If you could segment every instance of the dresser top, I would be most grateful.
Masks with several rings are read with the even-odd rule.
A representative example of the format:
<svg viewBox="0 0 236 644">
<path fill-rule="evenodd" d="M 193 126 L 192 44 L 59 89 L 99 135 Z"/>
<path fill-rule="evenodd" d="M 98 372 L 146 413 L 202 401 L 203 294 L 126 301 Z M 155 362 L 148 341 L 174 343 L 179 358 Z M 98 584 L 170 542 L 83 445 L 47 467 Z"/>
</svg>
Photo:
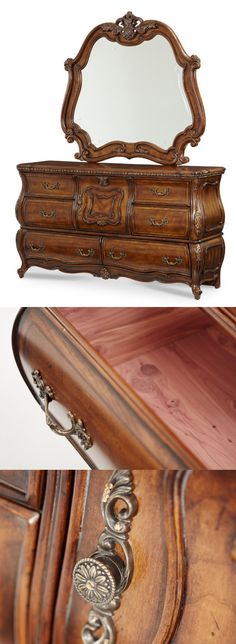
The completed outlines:
<svg viewBox="0 0 236 644">
<path fill-rule="evenodd" d="M 213 175 L 220 175 L 224 173 L 225 167 L 197 166 L 167 166 L 152 164 L 137 164 L 95 163 L 60 161 L 44 161 L 42 162 L 33 162 L 20 164 L 17 166 L 18 170 L 26 172 L 62 174 L 76 175 L 77 174 L 91 175 L 136 176 L 181 178 L 194 177 L 207 177 Z"/>
</svg>

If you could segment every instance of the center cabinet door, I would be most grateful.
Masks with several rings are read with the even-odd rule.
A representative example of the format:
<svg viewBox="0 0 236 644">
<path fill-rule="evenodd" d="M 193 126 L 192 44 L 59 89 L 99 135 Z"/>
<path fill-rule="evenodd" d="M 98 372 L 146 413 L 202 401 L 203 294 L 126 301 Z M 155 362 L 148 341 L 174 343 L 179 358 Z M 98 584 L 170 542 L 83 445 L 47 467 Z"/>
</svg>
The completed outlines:
<svg viewBox="0 0 236 644">
<path fill-rule="evenodd" d="M 122 595 L 120 608 L 113 614 L 117 635 L 117 644 L 165 644 L 172 642 L 179 644 L 190 642 L 189 636 L 191 632 L 191 644 L 209 644 L 213 642 L 231 644 L 235 639 L 236 617 L 235 576 L 236 556 L 235 552 L 236 478 L 233 472 L 208 472 L 148 471 L 135 470 L 134 475 L 135 491 L 139 506 L 137 515 L 133 519 L 129 537 L 134 557 L 134 574 L 130 585 Z M 69 526 L 55 611 L 52 644 L 78 644 L 82 642 L 81 630 L 88 620 L 90 605 L 84 601 L 73 587 L 72 574 L 75 563 L 80 559 L 90 556 L 96 549 L 99 537 L 104 528 L 100 505 L 104 487 L 109 477 L 109 472 L 76 473 Z"/>
</svg>

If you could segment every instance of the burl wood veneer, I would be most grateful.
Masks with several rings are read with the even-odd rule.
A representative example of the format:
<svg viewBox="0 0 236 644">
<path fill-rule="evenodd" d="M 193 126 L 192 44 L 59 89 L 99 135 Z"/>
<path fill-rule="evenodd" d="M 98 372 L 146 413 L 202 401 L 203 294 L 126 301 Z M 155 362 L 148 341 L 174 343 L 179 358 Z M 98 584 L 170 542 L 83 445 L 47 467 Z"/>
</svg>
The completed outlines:
<svg viewBox="0 0 236 644">
<path fill-rule="evenodd" d="M 138 504 L 138 511 L 132 522 L 129 538 L 134 560 L 134 573 L 130 585 L 123 594 L 120 606 L 114 615 L 117 644 L 181 644 L 185 642 L 211 644 L 233 644 L 235 639 L 236 619 L 235 579 L 236 547 L 235 517 L 236 513 L 236 472 L 206 472 L 148 471 L 134 470 L 134 490 Z M 0 492 L 0 577 L 0 644 L 82 644 L 81 631 L 89 616 L 89 606 L 75 590 L 72 580 L 73 569 L 78 559 L 89 557 L 96 547 L 104 525 L 100 505 L 105 485 L 111 472 L 77 472 L 50 471 L 43 473 L 31 472 L 30 477 L 44 477 L 44 492 L 39 509 L 10 498 L 11 483 L 9 478 L 8 499 Z"/>
<path fill-rule="evenodd" d="M 219 191 L 219 186 L 223 168 L 188 167 L 180 168 L 149 165 L 139 165 L 45 162 L 30 164 L 22 164 L 18 166 L 22 181 L 22 190 L 16 211 L 21 228 L 17 235 L 17 247 L 22 260 L 22 265 L 18 272 L 21 278 L 31 265 L 70 272 L 89 272 L 104 279 L 124 276 L 146 281 L 157 280 L 164 282 L 184 282 L 191 286 L 195 297 L 199 299 L 201 292 L 200 285 L 205 283 L 220 287 L 220 270 L 224 255 L 224 244 L 222 236 L 224 213 Z"/>
<path fill-rule="evenodd" d="M 44 401 L 33 379 L 33 370 L 38 370 L 45 384 L 53 389 L 54 397 L 49 406 L 53 418 L 65 427 L 69 426 L 66 413 L 71 412 L 76 419 L 80 419 L 93 443 L 86 452 L 75 434 L 67 437 L 92 467 L 139 467 L 236 469 L 236 413 L 235 394 L 236 372 L 236 322 L 235 309 L 161 308 L 60 308 L 54 309 L 26 309 L 20 312 L 15 324 L 13 336 L 15 356 L 24 379 L 39 403 L 44 407 Z"/>
</svg>

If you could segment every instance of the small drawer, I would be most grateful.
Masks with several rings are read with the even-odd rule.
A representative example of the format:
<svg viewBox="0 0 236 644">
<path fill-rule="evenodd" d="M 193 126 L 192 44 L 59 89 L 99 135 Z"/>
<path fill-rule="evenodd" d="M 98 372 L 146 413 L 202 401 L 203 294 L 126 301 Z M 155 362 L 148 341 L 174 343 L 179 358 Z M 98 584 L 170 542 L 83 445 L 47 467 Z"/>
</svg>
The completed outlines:
<svg viewBox="0 0 236 644">
<path fill-rule="evenodd" d="M 190 204 L 190 196 L 189 183 L 181 182 L 161 181 L 153 179 L 149 180 L 135 181 L 135 202 L 151 202 L 163 204 L 163 203 L 182 204 Z"/>
<path fill-rule="evenodd" d="M 100 263 L 100 250 L 99 239 L 88 237 L 78 237 L 77 235 L 61 234 L 53 234 L 30 232 L 26 232 L 23 243 L 25 255 L 28 258 L 41 258 L 59 260 L 77 265 L 82 264 L 87 264 L 91 265 Z"/>
<path fill-rule="evenodd" d="M 26 176 L 27 180 L 27 188 L 28 194 L 47 195 L 51 197 L 56 197 L 57 195 L 64 196 L 73 196 L 75 191 L 75 182 L 73 178 L 69 176 L 63 176 L 50 174 L 48 175 L 31 173 L 33 174 L 27 174 Z"/>
<path fill-rule="evenodd" d="M 73 220 L 73 207 L 74 203 L 73 201 L 55 200 L 50 199 L 46 200 L 40 199 L 26 198 L 23 205 L 21 219 L 20 223 L 27 226 L 31 226 L 39 228 L 52 228 L 56 229 L 60 228 L 74 229 Z"/>
<path fill-rule="evenodd" d="M 135 206 L 133 213 L 133 233 L 140 235 L 147 235 L 160 237 L 189 238 L 190 218 L 190 213 L 188 208 L 170 208 L 166 209 L 159 207 L 155 207 Z"/>
<path fill-rule="evenodd" d="M 190 275 L 191 270 L 190 258 L 187 244 L 175 243 L 155 242 L 147 241 L 143 242 L 135 240 L 118 240 L 114 239 L 104 239 L 103 246 L 104 264 L 114 266 L 126 268 L 132 270 L 142 271 L 147 273 L 158 270 L 164 272 Z"/>
<path fill-rule="evenodd" d="M 0 470 L 0 493 L 1 497 L 7 498 L 13 501 L 38 509 L 41 507 L 44 489 L 45 479 L 45 472 L 42 470 Z"/>
<path fill-rule="evenodd" d="M 128 185 L 125 180 L 107 177 L 101 177 L 81 178 L 79 181 L 79 191 L 77 211 L 77 228 L 84 230 L 91 230 L 99 232 L 114 232 L 114 228 L 119 233 L 126 233 L 126 214 L 128 202 Z"/>
</svg>

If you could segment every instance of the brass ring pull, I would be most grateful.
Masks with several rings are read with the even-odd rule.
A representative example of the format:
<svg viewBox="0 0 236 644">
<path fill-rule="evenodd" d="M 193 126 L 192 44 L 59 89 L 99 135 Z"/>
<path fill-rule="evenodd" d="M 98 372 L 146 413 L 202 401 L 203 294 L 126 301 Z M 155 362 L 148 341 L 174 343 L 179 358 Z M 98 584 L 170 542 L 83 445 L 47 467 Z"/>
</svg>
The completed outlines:
<svg viewBox="0 0 236 644">
<path fill-rule="evenodd" d="M 170 195 L 171 191 L 170 188 L 166 188 L 162 191 L 158 191 L 158 188 L 151 187 L 150 190 L 155 196 L 166 196 Z"/>
<path fill-rule="evenodd" d="M 42 188 L 43 186 L 45 190 L 55 190 L 60 188 L 60 183 L 58 182 L 51 184 L 48 183 L 48 182 L 44 182 L 40 185 L 42 185 Z"/>
<path fill-rule="evenodd" d="M 83 599 L 92 605 L 87 622 L 81 632 L 82 642 L 85 644 L 94 642 L 106 644 L 116 644 L 116 630 L 113 618 L 113 613 L 120 606 L 121 596 L 132 580 L 134 566 L 131 545 L 129 541 L 129 532 L 131 528 L 132 520 L 138 509 L 137 499 L 133 491 L 134 487 L 133 476 L 131 470 L 114 470 L 105 487 L 101 503 L 101 509 L 105 524 L 104 530 L 99 538 L 97 549 L 90 557 L 79 560 L 74 567 L 73 578 L 74 586 Z M 116 507 L 117 501 L 122 502 L 122 509 L 118 510 Z M 102 629 L 102 634 L 97 640 L 97 632 Z"/>
<path fill-rule="evenodd" d="M 52 211 L 48 212 L 44 210 L 41 210 L 40 213 L 41 216 L 45 218 L 52 218 L 56 216 L 56 211 Z"/>
<path fill-rule="evenodd" d="M 39 252 L 45 250 L 45 245 L 41 244 L 42 245 L 34 245 L 34 244 L 30 242 L 26 244 L 26 249 L 28 250 L 32 250 L 34 252 Z"/>
<path fill-rule="evenodd" d="M 83 257 L 89 257 L 94 255 L 95 253 L 94 249 L 90 248 L 87 251 L 87 253 L 83 248 L 79 248 L 77 252 L 79 253 L 77 254 Z"/>
<path fill-rule="evenodd" d="M 111 250 L 108 252 L 108 256 L 112 259 L 115 260 L 119 260 L 126 257 L 126 253 L 123 251 L 120 252 L 119 255 L 115 255 L 115 251 Z"/>
<path fill-rule="evenodd" d="M 171 266 L 173 266 L 181 264 L 183 261 L 181 257 L 176 257 L 175 256 L 174 261 L 170 260 L 171 259 L 167 256 L 163 256 L 162 258 L 162 262 Z"/>
<path fill-rule="evenodd" d="M 32 373 L 34 383 L 39 390 L 39 395 L 44 401 L 44 407 L 45 413 L 46 423 L 54 433 L 63 436 L 77 435 L 82 447 L 87 450 L 92 446 L 93 442 L 84 425 L 83 420 L 75 418 L 70 410 L 67 414 L 71 421 L 71 427 L 68 429 L 63 428 L 53 421 L 49 413 L 49 405 L 51 401 L 55 398 L 53 389 L 48 385 L 46 385 L 43 379 L 39 370 L 34 370 Z"/>
<path fill-rule="evenodd" d="M 149 221 L 150 224 L 154 226 L 162 227 L 163 226 L 168 225 L 169 222 L 167 218 L 166 217 L 164 218 L 158 222 L 159 221 L 153 218 L 150 218 Z"/>
</svg>

